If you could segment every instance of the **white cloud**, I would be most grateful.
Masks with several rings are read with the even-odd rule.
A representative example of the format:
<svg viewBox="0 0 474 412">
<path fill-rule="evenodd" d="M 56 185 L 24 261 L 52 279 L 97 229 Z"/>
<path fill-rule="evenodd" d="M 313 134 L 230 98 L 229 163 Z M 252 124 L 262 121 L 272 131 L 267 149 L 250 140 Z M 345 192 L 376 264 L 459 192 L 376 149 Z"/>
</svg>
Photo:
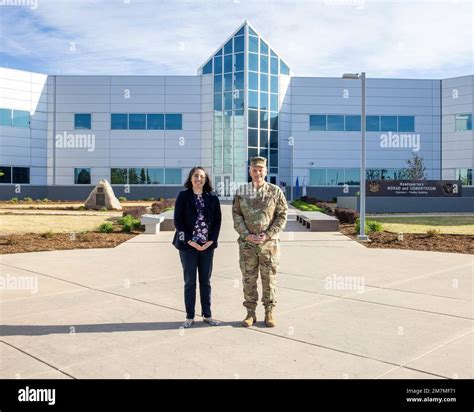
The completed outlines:
<svg viewBox="0 0 474 412">
<path fill-rule="evenodd" d="M 366 70 L 370 77 L 409 77 L 438 78 L 471 74 L 473 49 L 472 1 L 427 1 L 409 2 L 345 0 L 300 1 L 228 0 L 175 1 L 121 0 L 38 0 L 38 8 L 1 6 L 3 34 L 0 51 L 15 58 L 30 59 L 44 72 L 54 74 L 194 74 L 205 59 L 247 18 L 294 70 L 298 76 L 339 76 L 342 72 Z"/>
</svg>

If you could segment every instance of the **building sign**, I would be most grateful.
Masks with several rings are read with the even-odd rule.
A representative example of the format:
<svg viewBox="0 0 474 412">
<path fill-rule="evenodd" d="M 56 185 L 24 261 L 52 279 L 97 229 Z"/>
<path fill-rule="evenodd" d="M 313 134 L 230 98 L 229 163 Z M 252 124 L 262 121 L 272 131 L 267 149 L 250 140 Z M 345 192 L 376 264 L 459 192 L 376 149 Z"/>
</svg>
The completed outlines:
<svg viewBox="0 0 474 412">
<path fill-rule="evenodd" d="M 407 196 L 420 197 L 462 197 L 462 184 L 460 180 L 374 180 L 366 182 L 366 196 L 402 197 Z"/>
</svg>

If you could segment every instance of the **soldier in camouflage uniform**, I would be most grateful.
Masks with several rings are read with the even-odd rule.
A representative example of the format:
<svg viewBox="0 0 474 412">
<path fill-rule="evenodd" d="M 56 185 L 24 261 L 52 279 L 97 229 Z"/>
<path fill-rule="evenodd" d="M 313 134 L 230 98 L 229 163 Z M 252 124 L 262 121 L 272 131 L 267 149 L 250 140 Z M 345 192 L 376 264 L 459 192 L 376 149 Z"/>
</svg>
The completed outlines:
<svg viewBox="0 0 474 412">
<path fill-rule="evenodd" d="M 232 210 L 235 230 L 240 234 L 238 239 L 240 256 L 240 265 L 243 277 L 244 305 L 247 309 L 247 315 L 241 324 L 245 327 L 252 326 L 256 321 L 255 312 L 258 300 L 257 283 L 259 271 L 261 276 L 263 293 L 262 300 L 265 310 L 265 325 L 272 328 L 276 323 L 272 312 L 276 302 L 276 274 L 279 262 L 279 232 L 283 230 L 286 224 L 288 207 L 285 196 L 279 187 L 264 180 L 267 172 L 266 159 L 258 156 L 250 159 L 250 174 L 253 181 L 238 188 L 234 197 Z"/>
</svg>

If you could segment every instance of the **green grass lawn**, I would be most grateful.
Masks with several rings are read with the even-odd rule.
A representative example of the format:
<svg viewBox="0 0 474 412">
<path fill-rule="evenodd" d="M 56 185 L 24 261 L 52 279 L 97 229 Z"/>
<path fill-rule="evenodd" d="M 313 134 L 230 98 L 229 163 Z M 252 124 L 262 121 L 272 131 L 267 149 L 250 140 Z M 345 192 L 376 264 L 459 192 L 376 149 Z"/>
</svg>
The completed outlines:
<svg viewBox="0 0 474 412">
<path fill-rule="evenodd" d="M 443 216 L 421 217 L 380 217 L 372 216 L 367 218 L 367 220 L 376 221 L 382 223 L 384 230 L 396 233 L 425 233 L 428 229 L 432 228 L 436 229 L 445 234 L 455 234 L 474 235 L 474 216 Z"/>
</svg>

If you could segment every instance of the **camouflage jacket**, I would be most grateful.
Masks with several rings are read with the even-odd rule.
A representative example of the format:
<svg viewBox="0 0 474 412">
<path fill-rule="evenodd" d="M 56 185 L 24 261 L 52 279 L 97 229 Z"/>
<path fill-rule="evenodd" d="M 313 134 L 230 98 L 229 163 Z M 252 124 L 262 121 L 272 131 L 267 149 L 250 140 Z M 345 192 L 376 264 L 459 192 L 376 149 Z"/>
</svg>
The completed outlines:
<svg viewBox="0 0 474 412">
<path fill-rule="evenodd" d="M 283 230 L 286 224 L 288 207 L 285 196 L 279 187 L 266 181 L 263 186 L 256 190 L 251 182 L 238 188 L 234 197 L 233 202 L 232 211 L 235 230 L 239 233 L 241 240 L 245 239 L 250 234 L 258 234 L 264 232 L 272 239 L 278 239 L 279 232 Z"/>
</svg>

